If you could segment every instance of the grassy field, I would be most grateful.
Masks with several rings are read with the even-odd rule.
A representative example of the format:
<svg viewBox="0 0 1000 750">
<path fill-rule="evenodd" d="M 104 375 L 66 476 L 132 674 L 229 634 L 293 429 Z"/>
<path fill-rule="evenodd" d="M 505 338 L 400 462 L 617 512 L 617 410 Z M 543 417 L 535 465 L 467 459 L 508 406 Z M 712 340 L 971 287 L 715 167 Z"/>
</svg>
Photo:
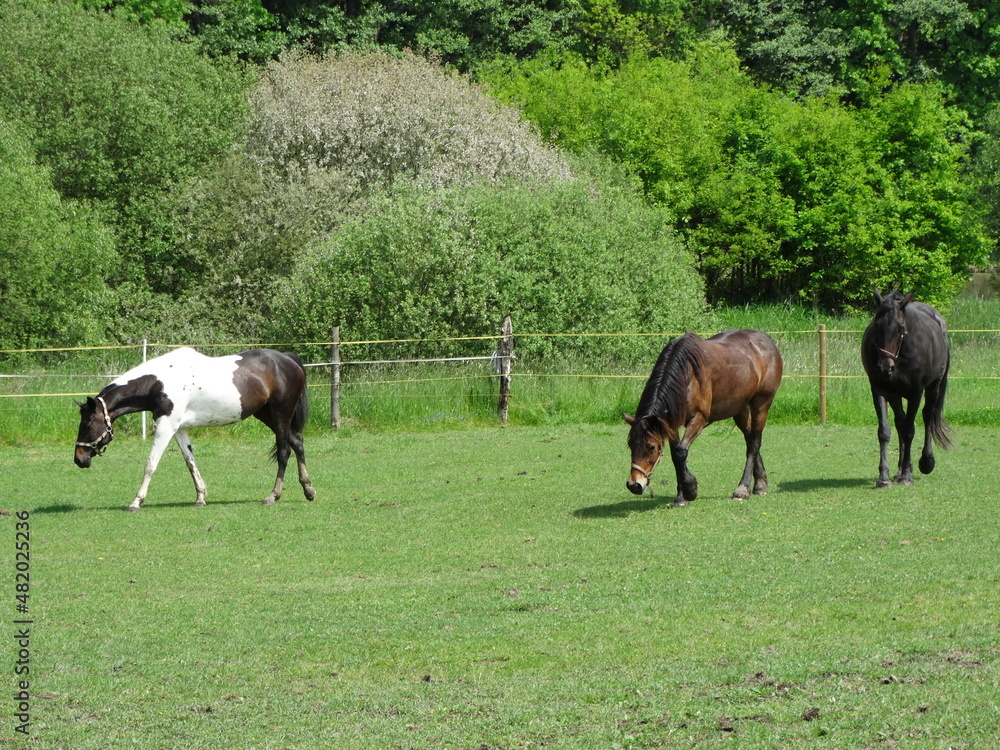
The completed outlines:
<svg viewBox="0 0 1000 750">
<path fill-rule="evenodd" d="M 742 468 L 743 440 L 731 425 L 707 429 L 690 454 L 703 494 L 687 509 L 670 508 L 673 479 L 660 467 L 656 501 L 627 494 L 624 424 L 390 433 L 309 434 L 306 443 L 318 499 L 307 504 L 293 482 L 277 507 L 259 505 L 274 479 L 264 427 L 197 434 L 194 447 L 209 487 L 208 508 L 195 508 L 193 486 L 175 447 L 165 455 L 142 513 L 123 513 L 137 486 L 149 444 L 125 434 L 86 472 L 71 464 L 71 442 L 0 448 L 6 509 L 30 512 L 30 745 L 17 736 L 13 700 L 0 715 L 0 748 L 456 748 L 460 749 L 726 747 L 781 748 L 977 748 L 993 746 L 1000 724 L 996 542 L 1000 526 L 991 491 L 1000 435 L 989 429 L 961 428 L 955 449 L 939 456 L 937 471 L 910 487 L 876 491 L 877 446 L 873 426 L 776 426 L 766 431 L 763 446 L 773 492 L 742 503 L 728 499 Z M 5 618 L 15 620 L 15 515 L 0 516 L 0 559 L 9 585 Z M 10 697 L 17 651 L 10 625 L 4 656 Z"/>
</svg>

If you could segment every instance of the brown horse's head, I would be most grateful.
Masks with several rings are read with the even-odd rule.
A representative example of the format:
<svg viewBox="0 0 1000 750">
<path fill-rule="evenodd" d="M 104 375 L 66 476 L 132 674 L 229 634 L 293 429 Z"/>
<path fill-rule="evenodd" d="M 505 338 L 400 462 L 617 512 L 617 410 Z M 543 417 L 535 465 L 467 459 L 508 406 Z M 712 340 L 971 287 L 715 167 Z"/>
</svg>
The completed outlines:
<svg viewBox="0 0 1000 750">
<path fill-rule="evenodd" d="M 651 474 L 661 459 L 669 437 L 670 426 L 664 419 L 652 416 L 637 418 L 623 413 L 622 417 L 631 427 L 628 438 L 628 445 L 631 451 L 631 469 L 626 486 L 629 491 L 640 496 L 648 486 L 652 492 L 650 482 Z"/>
<path fill-rule="evenodd" d="M 85 403 L 76 402 L 80 408 L 81 418 L 75 450 L 74 461 L 81 468 L 89 468 L 93 456 L 101 454 L 114 437 L 111 417 L 104 399 L 98 396 L 97 400 L 89 397 Z"/>
</svg>

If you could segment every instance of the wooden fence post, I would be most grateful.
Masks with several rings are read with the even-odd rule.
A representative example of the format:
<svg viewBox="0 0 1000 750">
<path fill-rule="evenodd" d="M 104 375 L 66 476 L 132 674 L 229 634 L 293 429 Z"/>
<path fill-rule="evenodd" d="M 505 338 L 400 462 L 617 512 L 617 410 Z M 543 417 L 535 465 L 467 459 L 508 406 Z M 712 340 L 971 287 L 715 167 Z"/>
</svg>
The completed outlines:
<svg viewBox="0 0 1000 750">
<path fill-rule="evenodd" d="M 508 415 L 508 406 L 510 394 L 510 377 L 512 368 L 513 348 L 512 325 L 510 315 L 504 318 L 501 329 L 501 338 L 497 353 L 499 361 L 499 405 L 498 409 L 502 427 L 506 427 Z"/>
<path fill-rule="evenodd" d="M 820 424 L 825 424 L 827 417 L 827 333 L 825 324 L 820 323 L 818 328 L 819 342 L 819 420 Z"/>
<path fill-rule="evenodd" d="M 338 430 L 340 425 L 340 372 L 341 368 L 340 355 L 340 328 L 337 326 L 332 329 L 331 340 L 331 359 L 330 424 L 334 430 Z"/>
</svg>

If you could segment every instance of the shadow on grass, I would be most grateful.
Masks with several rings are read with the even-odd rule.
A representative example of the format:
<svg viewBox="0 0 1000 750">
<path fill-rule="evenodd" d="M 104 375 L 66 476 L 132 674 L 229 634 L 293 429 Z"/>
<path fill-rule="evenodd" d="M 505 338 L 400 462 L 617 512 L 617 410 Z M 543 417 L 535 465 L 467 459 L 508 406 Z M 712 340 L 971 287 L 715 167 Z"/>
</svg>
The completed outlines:
<svg viewBox="0 0 1000 750">
<path fill-rule="evenodd" d="M 635 513 L 643 513 L 665 507 L 673 507 L 675 498 L 671 495 L 658 497 L 654 499 L 648 499 L 627 500 L 619 503 L 593 506 L 572 511 L 575 518 L 587 519 L 623 518 Z"/>
<path fill-rule="evenodd" d="M 85 507 L 67 503 L 40 507 L 29 510 L 33 514 L 44 514 L 67 513 L 85 509 L 83 508 Z"/>
<path fill-rule="evenodd" d="M 780 492 L 807 493 L 818 490 L 843 489 L 853 489 L 874 487 L 874 480 L 862 478 L 819 478 L 778 482 L 776 490 Z"/>
<path fill-rule="evenodd" d="M 128 503 L 114 506 L 92 506 L 64 503 L 35 508 L 30 510 L 30 514 L 52 514 L 78 512 L 87 512 L 126 511 Z M 167 509 L 189 507 L 196 510 L 202 507 L 206 508 L 215 505 L 221 506 L 232 505 L 262 505 L 259 500 L 219 500 L 210 502 L 205 506 L 195 506 L 193 501 L 161 502 L 148 502 L 142 506 L 141 512 L 155 511 L 157 509 Z"/>
</svg>

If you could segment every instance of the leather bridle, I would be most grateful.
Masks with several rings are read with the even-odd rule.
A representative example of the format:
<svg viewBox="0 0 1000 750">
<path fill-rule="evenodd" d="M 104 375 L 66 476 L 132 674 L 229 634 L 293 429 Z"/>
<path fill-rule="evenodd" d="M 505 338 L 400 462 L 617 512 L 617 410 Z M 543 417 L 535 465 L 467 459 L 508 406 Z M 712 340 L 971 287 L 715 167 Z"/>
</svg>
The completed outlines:
<svg viewBox="0 0 1000 750">
<path fill-rule="evenodd" d="M 102 455 L 114 437 L 112 426 L 112 422 L 108 408 L 103 398 L 99 396 L 95 400 L 100 403 L 104 411 L 104 419 L 106 427 L 103 433 L 91 442 L 85 442 L 77 441 L 75 445 L 78 447 L 88 448 L 94 451 L 95 455 Z M 106 436 L 108 438 L 107 442 L 101 445 Z"/>
<path fill-rule="evenodd" d="M 636 463 L 631 463 L 631 468 L 644 476 L 647 481 L 647 488 L 649 491 L 651 498 L 654 497 L 651 479 L 651 475 L 663 457 L 663 451 L 661 447 L 659 455 L 653 465 L 648 471 L 644 469 Z"/>
<path fill-rule="evenodd" d="M 900 339 L 899 344 L 895 353 L 889 351 L 880 347 L 876 347 L 879 351 L 893 362 L 895 362 L 898 358 L 907 334 L 905 327 L 904 326 Z"/>
</svg>

